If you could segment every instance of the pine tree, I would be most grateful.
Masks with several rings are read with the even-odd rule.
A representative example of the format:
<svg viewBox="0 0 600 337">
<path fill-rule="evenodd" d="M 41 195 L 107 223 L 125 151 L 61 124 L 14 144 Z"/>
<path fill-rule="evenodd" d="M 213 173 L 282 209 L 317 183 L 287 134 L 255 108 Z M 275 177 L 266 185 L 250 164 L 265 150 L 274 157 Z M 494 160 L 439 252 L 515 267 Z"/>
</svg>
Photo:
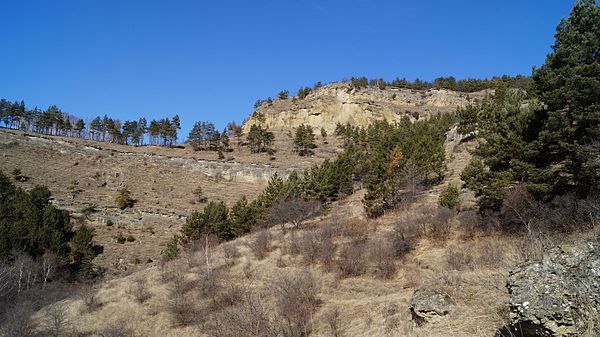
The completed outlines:
<svg viewBox="0 0 600 337">
<path fill-rule="evenodd" d="M 314 145 L 314 138 L 315 138 L 313 130 L 310 125 L 301 124 L 297 129 L 295 135 L 294 140 L 294 144 L 296 151 L 300 155 L 304 156 L 310 154 L 310 147 Z"/>
<path fill-rule="evenodd" d="M 557 168 L 549 175 L 548 179 L 555 193 L 562 193 L 573 189 L 584 193 L 599 186 L 600 174 L 597 167 L 594 173 L 585 169 L 593 158 L 587 150 L 591 146 L 595 156 L 600 155 L 600 112 L 600 43 L 600 8 L 594 0 L 578 0 L 574 6 L 569 16 L 561 21 L 557 28 L 552 52 L 547 56 L 545 64 L 533 71 L 534 92 L 547 107 L 537 113 L 534 126 L 540 128 L 538 133 L 539 155 L 534 159 L 540 161 L 543 165 Z"/>
<path fill-rule="evenodd" d="M 500 210 L 506 187 L 517 183 L 523 185 L 539 199 L 546 200 L 565 193 L 574 192 L 582 196 L 600 188 L 600 165 L 597 160 L 600 156 L 600 117 L 597 112 L 600 105 L 600 58 L 597 52 L 600 48 L 600 7 L 592 0 L 583 0 L 576 3 L 569 17 L 563 19 L 557 28 L 555 44 L 544 65 L 533 72 L 533 99 L 522 92 L 508 88 L 509 79 L 498 79 L 495 95 L 482 103 L 476 113 L 470 112 L 469 119 L 477 119 L 474 123 L 485 140 L 475 152 L 480 157 L 466 168 L 462 175 L 468 186 L 480 197 L 479 202 L 480 210 Z"/>
<path fill-rule="evenodd" d="M 231 228 L 231 232 L 235 237 L 242 235 L 246 233 L 256 224 L 257 220 L 257 210 L 249 204 L 245 196 L 243 196 L 232 206 L 230 214 Z"/>
<path fill-rule="evenodd" d="M 252 153 L 257 153 L 264 152 L 268 151 L 274 139 L 274 134 L 266 128 L 253 124 L 250 128 L 247 138 L 251 152 Z"/>
<path fill-rule="evenodd" d="M 326 142 L 326 139 L 328 135 L 327 132 L 323 126 L 320 131 L 322 139 L 323 139 L 323 142 Z"/>
<path fill-rule="evenodd" d="M 166 249 L 161 252 L 162 257 L 167 261 L 170 261 L 176 258 L 179 254 L 181 250 L 180 251 L 179 243 L 180 239 L 179 236 L 175 235 L 170 239 L 167 243 Z"/>
<path fill-rule="evenodd" d="M 218 202 L 210 201 L 202 212 L 195 211 L 187 218 L 186 223 L 181 230 L 185 241 L 191 241 L 196 240 L 208 234 L 215 234 L 220 238 L 226 240 L 236 237 L 230 225 L 229 218 L 229 210 L 223 201 Z"/>
<path fill-rule="evenodd" d="M 278 93 L 278 99 L 283 100 L 287 100 L 289 96 L 289 92 L 287 90 L 283 90 Z"/>
<path fill-rule="evenodd" d="M 95 256 L 93 249 L 93 229 L 82 224 L 75 232 L 75 234 L 70 241 L 71 251 L 71 263 L 76 267 L 78 276 L 85 278 L 89 278 L 95 275 L 93 262 L 92 261 Z"/>
<path fill-rule="evenodd" d="M 85 128 L 85 122 L 81 119 L 79 119 L 76 123 L 74 130 L 77 132 L 77 136 L 81 138 L 81 135 L 83 131 Z"/>
</svg>

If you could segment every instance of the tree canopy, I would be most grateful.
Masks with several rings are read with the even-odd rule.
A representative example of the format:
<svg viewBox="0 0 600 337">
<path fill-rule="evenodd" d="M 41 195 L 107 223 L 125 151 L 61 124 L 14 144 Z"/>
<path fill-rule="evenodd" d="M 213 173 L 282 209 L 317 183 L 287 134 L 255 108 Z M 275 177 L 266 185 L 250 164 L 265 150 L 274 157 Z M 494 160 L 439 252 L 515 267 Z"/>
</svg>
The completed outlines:
<svg viewBox="0 0 600 337">
<path fill-rule="evenodd" d="M 520 183 L 541 200 L 548 200 L 558 195 L 573 193 L 583 196 L 599 190 L 600 176 L 600 112 L 600 9 L 594 0 L 583 0 L 576 3 L 569 17 L 563 19 L 557 27 L 556 40 L 544 64 L 533 71 L 531 91 L 527 92 L 508 88 L 499 84 L 493 97 L 488 98 L 480 106 L 461 111 L 461 130 L 480 130 L 479 136 L 485 139 L 476 152 L 477 158 L 467 166 L 462 175 L 468 186 L 480 196 L 479 204 L 481 209 L 500 210 L 506 189 Z"/>
<path fill-rule="evenodd" d="M 71 222 L 69 212 L 57 208 L 50 203 L 51 192 L 45 187 L 38 186 L 27 192 L 20 188 L 13 185 L 9 178 L 0 171 L 0 261 L 6 261 L 12 259 L 18 252 L 23 252 L 35 259 L 48 252 L 52 252 L 79 274 L 85 277 L 93 276 L 92 260 L 95 255 L 93 249 L 93 232 L 90 228 L 83 225 L 74 230 Z"/>
</svg>

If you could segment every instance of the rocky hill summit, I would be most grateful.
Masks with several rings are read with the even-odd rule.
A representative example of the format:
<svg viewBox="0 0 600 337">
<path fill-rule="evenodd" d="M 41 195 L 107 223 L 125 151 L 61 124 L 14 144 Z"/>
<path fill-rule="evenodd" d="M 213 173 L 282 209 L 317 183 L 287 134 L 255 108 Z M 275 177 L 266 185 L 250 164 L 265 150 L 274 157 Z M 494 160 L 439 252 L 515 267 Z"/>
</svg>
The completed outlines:
<svg viewBox="0 0 600 337">
<path fill-rule="evenodd" d="M 302 99 L 299 96 L 263 102 L 246 120 L 243 126 L 246 132 L 252 125 L 259 124 L 276 129 L 293 128 L 303 124 L 309 125 L 315 128 L 324 128 L 329 132 L 334 131 L 337 123 L 349 124 L 365 127 L 377 120 L 386 120 L 391 122 L 407 117 L 413 120 L 451 111 L 479 101 L 489 92 L 464 93 L 441 89 L 417 90 L 389 87 L 382 89 L 370 86 L 357 89 L 349 82 L 334 82 L 318 88 Z"/>
</svg>

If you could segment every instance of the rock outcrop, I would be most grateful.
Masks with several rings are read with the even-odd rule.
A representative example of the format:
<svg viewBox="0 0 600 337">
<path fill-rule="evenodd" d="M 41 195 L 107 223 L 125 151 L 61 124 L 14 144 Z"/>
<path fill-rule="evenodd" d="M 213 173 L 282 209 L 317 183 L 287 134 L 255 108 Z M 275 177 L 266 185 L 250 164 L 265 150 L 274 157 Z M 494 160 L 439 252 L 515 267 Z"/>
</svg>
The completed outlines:
<svg viewBox="0 0 600 337">
<path fill-rule="evenodd" d="M 564 245 L 549 251 L 544 256 L 541 262 L 529 263 L 520 266 L 510 273 L 507 286 L 510 296 L 509 304 L 512 324 L 510 329 L 516 336 L 533 337 L 541 336 L 546 337 L 565 336 L 600 336 L 600 245 L 596 243 L 582 243 L 580 244 Z"/>
<path fill-rule="evenodd" d="M 429 286 L 423 285 L 414 292 L 410 304 L 410 310 L 413 319 L 418 325 L 428 322 L 434 321 L 448 314 L 452 308 L 453 304 L 449 295 L 439 288 L 434 286 Z"/>
<path fill-rule="evenodd" d="M 415 119 L 426 117 L 435 114 L 454 111 L 457 107 L 461 107 L 479 100 L 485 96 L 485 92 L 467 94 L 445 90 L 433 90 L 421 91 L 396 88 L 380 89 L 372 87 L 363 88 L 358 90 L 354 88 L 347 82 L 338 82 L 322 86 L 302 100 L 296 97 L 283 100 L 278 99 L 270 103 L 263 103 L 243 124 L 246 133 L 251 125 L 260 123 L 270 128 L 293 128 L 303 124 L 311 125 L 318 130 L 322 127 L 329 132 L 334 131 L 337 123 L 348 123 L 364 127 L 378 120 L 396 121 L 404 117 Z"/>
</svg>

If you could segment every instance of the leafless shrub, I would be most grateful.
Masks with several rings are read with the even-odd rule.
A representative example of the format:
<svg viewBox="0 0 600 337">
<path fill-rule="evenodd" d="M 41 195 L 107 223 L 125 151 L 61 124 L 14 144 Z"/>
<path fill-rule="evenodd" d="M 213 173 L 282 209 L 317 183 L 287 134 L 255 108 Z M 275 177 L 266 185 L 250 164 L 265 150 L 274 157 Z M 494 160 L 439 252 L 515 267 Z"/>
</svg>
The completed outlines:
<svg viewBox="0 0 600 337">
<path fill-rule="evenodd" d="M 328 222 L 323 225 L 325 227 L 333 234 L 331 235 L 335 237 L 344 236 L 345 234 L 345 224 L 346 218 L 342 219 L 341 217 L 336 216 L 331 218 Z"/>
<path fill-rule="evenodd" d="M 266 255 L 270 252 L 271 248 L 271 237 L 270 233 L 266 230 L 262 230 L 255 234 L 254 238 L 250 241 L 249 246 L 252 252 L 257 259 L 261 260 L 266 257 Z"/>
<path fill-rule="evenodd" d="M 501 218 L 503 228 L 513 230 L 517 228 L 525 229 L 528 235 L 533 235 L 533 232 L 537 230 L 536 226 L 542 216 L 543 210 L 542 205 L 536 201 L 531 193 L 523 186 L 515 186 L 506 192 L 503 202 L 502 209 L 500 213 L 500 220 Z"/>
<path fill-rule="evenodd" d="M 223 254 L 225 261 L 226 265 L 231 266 L 233 266 L 236 262 L 240 255 L 238 248 L 235 244 L 231 243 L 227 243 L 222 245 Z"/>
<path fill-rule="evenodd" d="M 393 234 L 392 232 L 391 246 L 392 244 L 393 257 L 402 259 L 415 248 L 417 242 L 421 236 L 421 225 L 417 219 L 413 216 L 409 216 L 399 221 L 395 224 Z"/>
<path fill-rule="evenodd" d="M 191 283 L 186 280 L 183 272 L 176 272 L 174 275 L 167 288 L 168 292 L 167 309 L 171 314 L 175 321 L 179 325 L 186 325 L 192 322 L 194 317 L 194 309 L 190 297 L 186 295 L 191 288 Z"/>
<path fill-rule="evenodd" d="M 446 251 L 445 257 L 448 267 L 452 270 L 464 270 L 468 269 L 472 270 L 474 267 L 474 259 L 472 250 L 470 247 L 464 246 L 460 247 L 456 246 L 450 246 Z"/>
<path fill-rule="evenodd" d="M 396 272 L 396 265 L 394 260 L 395 252 L 394 246 L 386 239 L 383 238 L 378 240 L 372 240 L 369 244 L 369 258 L 375 267 L 374 272 L 377 277 L 388 279 L 394 276 Z"/>
<path fill-rule="evenodd" d="M 218 292 L 220 287 L 223 282 L 223 278 L 221 274 L 222 273 L 220 269 L 212 269 L 202 268 L 198 270 L 198 287 L 200 294 L 206 297 L 212 297 L 213 301 Z"/>
<path fill-rule="evenodd" d="M 83 311 L 89 313 L 93 312 L 102 306 L 102 304 L 99 299 L 96 295 L 96 293 L 94 289 L 90 287 L 85 287 L 87 288 L 84 288 L 81 296 L 83 305 Z"/>
<path fill-rule="evenodd" d="M 330 333 L 332 337 L 339 337 L 341 336 L 340 325 L 340 313 L 339 308 L 335 307 L 327 310 L 323 312 L 323 318 L 329 329 Z"/>
<path fill-rule="evenodd" d="M 299 243 L 301 235 L 296 232 L 291 232 L 284 245 L 285 251 L 286 253 L 291 255 L 294 256 L 299 255 L 301 250 L 300 247 Z"/>
<path fill-rule="evenodd" d="M 513 234 L 524 234 L 524 238 L 520 243 L 518 249 L 522 258 L 526 260 L 536 260 L 541 258 L 546 247 L 554 244 L 549 235 L 553 232 L 565 231 L 569 228 L 568 224 L 555 225 L 555 217 L 559 219 L 564 215 L 560 210 L 553 209 L 535 200 L 532 194 L 523 186 L 515 186 L 506 193 L 503 201 L 503 205 L 498 217 L 502 229 Z M 564 203 L 569 203 L 568 197 Z"/>
<path fill-rule="evenodd" d="M 600 220 L 600 192 L 595 194 L 591 194 L 584 200 L 580 201 L 580 206 L 582 215 L 586 220 L 589 223 L 594 227 Z"/>
<path fill-rule="evenodd" d="M 162 282 L 167 283 L 165 282 L 169 282 L 173 274 L 172 273 L 173 265 L 177 262 L 175 261 L 166 261 L 163 259 L 159 259 L 155 264 L 158 270 L 161 277 Z"/>
<path fill-rule="evenodd" d="M 126 322 L 122 320 L 118 320 L 118 321 L 111 323 L 106 327 L 99 331 L 98 334 L 101 337 L 132 337 L 133 335 L 131 329 L 127 326 Z"/>
<path fill-rule="evenodd" d="M 505 258 L 505 253 L 503 245 L 497 241 L 493 241 L 487 242 L 480 248 L 479 256 L 477 261 L 479 265 L 489 267 L 495 267 L 502 264 Z"/>
<path fill-rule="evenodd" d="M 298 241 L 299 252 L 302 257 L 306 263 L 310 264 L 314 264 L 321 252 L 321 247 L 320 238 L 315 231 L 307 231 L 301 235 Z"/>
<path fill-rule="evenodd" d="M 545 218 L 546 222 L 551 224 L 550 231 L 557 231 L 587 230 L 595 227 L 600 219 L 600 195 L 596 194 L 591 194 L 585 199 L 581 199 L 573 194 L 562 195 L 555 197 L 550 204 L 544 210 Z"/>
<path fill-rule="evenodd" d="M 25 337 L 36 336 L 37 327 L 34 320 L 31 319 L 31 315 L 35 312 L 32 304 L 28 302 L 18 302 L 5 313 L 0 321 L 0 336 L 7 337 Z"/>
<path fill-rule="evenodd" d="M 464 211 L 459 213 L 457 217 L 457 222 L 460 229 L 463 237 L 469 239 L 473 238 L 473 236 L 476 232 L 479 227 L 480 229 L 480 218 L 476 211 L 470 210 Z"/>
<path fill-rule="evenodd" d="M 321 239 L 321 249 L 320 253 L 318 257 L 319 262 L 327 269 L 329 269 L 332 267 L 336 252 L 337 248 L 336 244 L 333 241 L 333 232 L 330 227 L 324 227 L 319 231 Z"/>
<path fill-rule="evenodd" d="M 317 298 L 318 288 L 316 281 L 311 273 L 307 271 L 303 271 L 295 274 L 282 277 L 276 282 L 274 289 L 277 294 L 276 307 L 281 324 L 283 336 L 292 337 L 298 337 L 310 335 L 312 328 L 312 316 L 319 302 Z"/>
<path fill-rule="evenodd" d="M 433 239 L 437 241 L 442 242 L 448 239 L 450 233 L 451 223 L 456 211 L 443 207 L 439 207 L 434 216 L 431 220 L 430 234 Z"/>
<path fill-rule="evenodd" d="M 417 210 L 413 210 L 407 214 L 403 221 L 405 222 L 418 237 L 422 236 L 428 233 L 431 225 L 439 207 L 434 207 L 430 205 L 427 205 Z"/>
<path fill-rule="evenodd" d="M 51 337 L 62 337 L 70 335 L 72 331 L 72 327 L 70 321 L 68 320 L 67 309 L 65 305 L 61 303 L 57 303 L 47 308 L 44 312 L 42 319 L 42 330 L 45 335 Z"/>
<path fill-rule="evenodd" d="M 138 276 L 133 280 L 133 284 L 129 286 L 129 287 L 126 291 L 126 293 L 139 303 L 143 303 L 149 299 L 153 295 L 149 290 L 146 279 L 144 277 Z"/>
<path fill-rule="evenodd" d="M 358 276 L 364 274 L 366 270 L 366 263 L 364 255 L 365 251 L 365 243 L 361 241 L 352 241 L 343 247 L 336 262 L 336 264 L 340 272 L 341 276 L 345 277 L 349 277 Z"/>
<path fill-rule="evenodd" d="M 393 257 L 402 259 L 409 253 L 413 250 L 416 245 L 416 239 L 404 233 L 399 232 L 395 231 L 392 237 L 392 249 Z"/>
<path fill-rule="evenodd" d="M 357 241 L 366 241 L 371 230 L 368 220 L 356 219 L 349 219 L 346 223 L 342 225 L 341 230 L 342 235 Z"/>
<path fill-rule="evenodd" d="M 244 266 L 242 270 L 243 274 L 246 279 L 251 279 L 254 273 L 252 265 L 250 262 L 247 262 Z"/>
<path fill-rule="evenodd" d="M 273 308 L 268 305 L 268 301 L 265 300 L 266 295 L 258 291 L 249 290 L 243 293 L 241 301 L 236 306 L 227 307 L 215 313 L 211 320 L 208 321 L 206 326 L 208 335 L 215 337 L 236 337 L 240 336 L 263 337 L 281 337 L 279 321 L 273 313 Z"/>
<path fill-rule="evenodd" d="M 228 307 L 236 305 L 240 303 L 243 297 L 244 289 L 238 285 L 232 284 L 227 284 L 220 288 L 220 290 L 214 298 L 214 302 L 217 307 L 220 308 Z"/>
<path fill-rule="evenodd" d="M 532 235 L 517 242 L 517 251 L 518 257 L 520 261 L 536 261 L 541 259 L 547 247 L 554 246 L 554 244 L 550 238 L 538 232 L 533 232 Z"/>
</svg>

